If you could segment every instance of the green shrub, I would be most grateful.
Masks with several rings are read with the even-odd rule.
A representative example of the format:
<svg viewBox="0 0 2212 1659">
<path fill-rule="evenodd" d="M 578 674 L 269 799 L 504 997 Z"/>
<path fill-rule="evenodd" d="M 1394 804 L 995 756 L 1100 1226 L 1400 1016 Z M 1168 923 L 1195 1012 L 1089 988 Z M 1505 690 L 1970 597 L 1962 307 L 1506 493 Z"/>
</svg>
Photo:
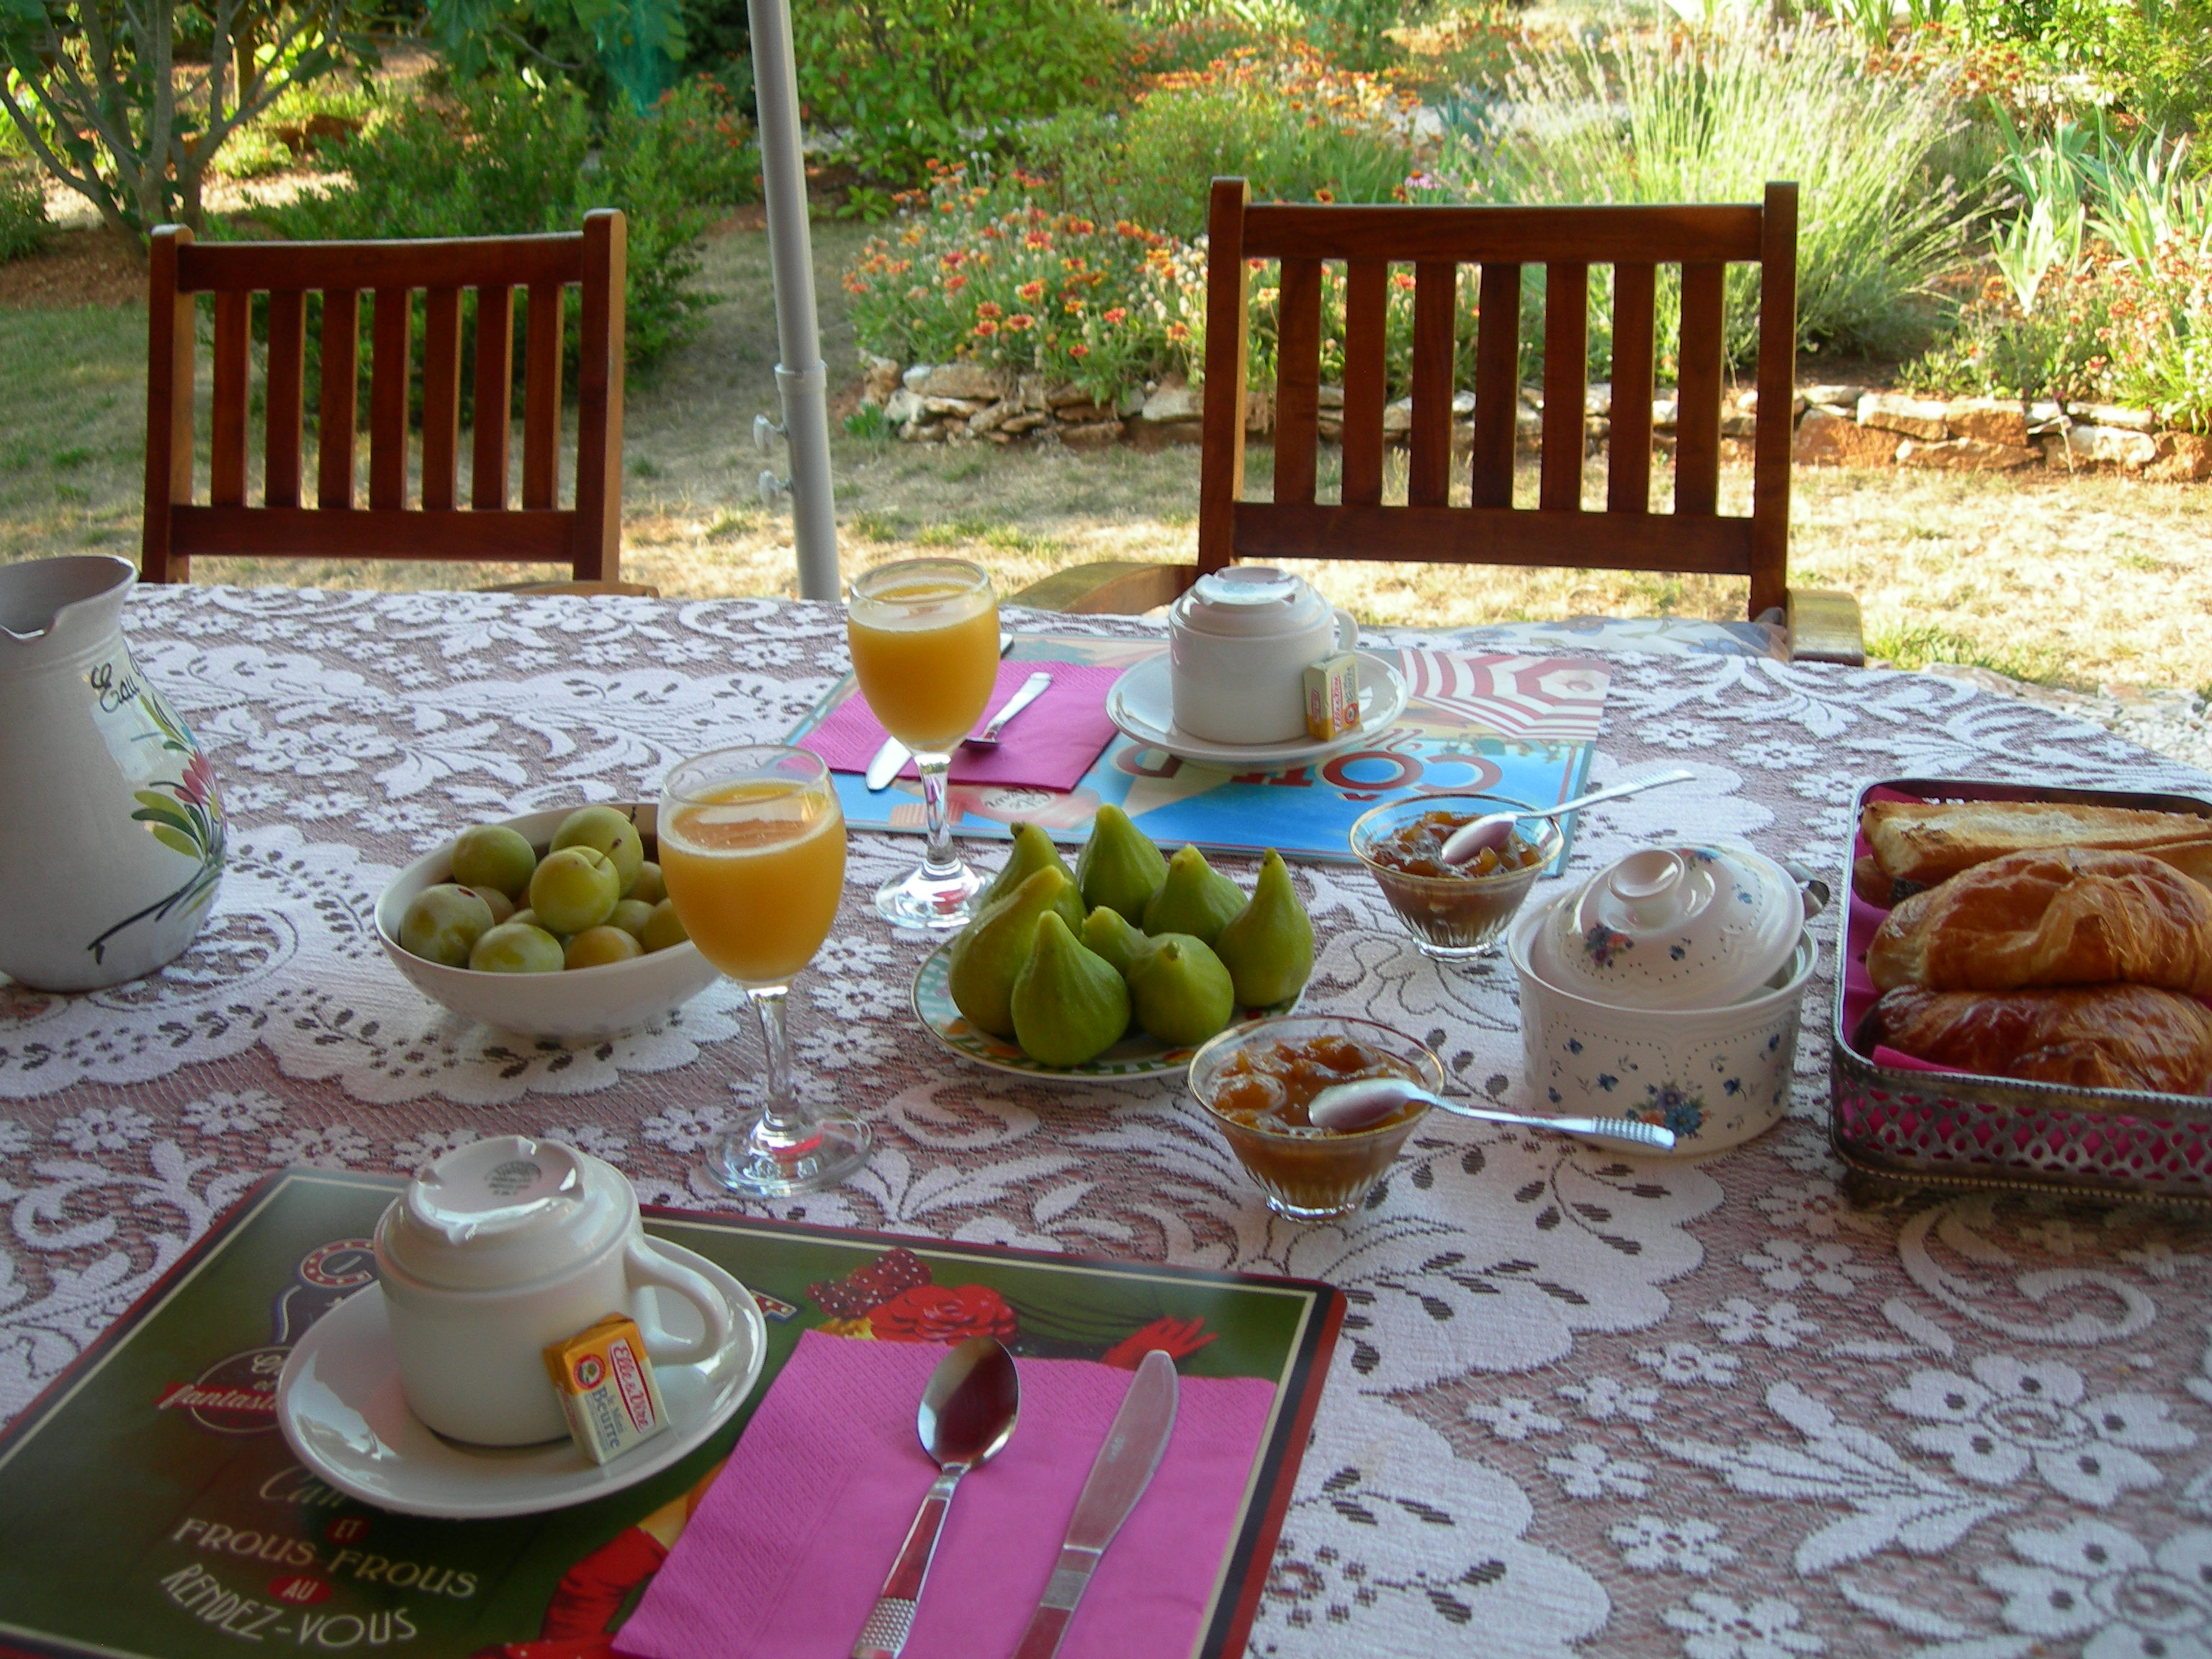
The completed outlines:
<svg viewBox="0 0 2212 1659">
<path fill-rule="evenodd" d="M 40 251 L 51 238 L 53 228 L 48 216 L 40 178 L 34 168 L 15 164 L 0 165 L 0 263 Z"/>
<path fill-rule="evenodd" d="M 831 0 L 793 8 L 800 89 L 811 123 L 842 131 L 845 152 L 863 173 L 899 184 L 921 180 L 928 161 L 1003 146 L 1020 123 L 1075 104 L 1103 102 L 1115 92 L 1125 28 L 1101 0 Z"/>
<path fill-rule="evenodd" d="M 1205 232 L 1210 179 L 1216 175 L 1243 175 L 1259 200 L 1382 201 L 1402 198 L 1415 161 L 1409 134 L 1413 97 L 1388 78 L 1347 71 L 1310 46 L 1295 40 L 1271 52 L 1244 47 L 1197 70 L 1162 74 L 1119 118 L 1086 113 L 1065 115 L 1031 133 L 1026 149 L 1034 161 L 1059 175 L 1072 204 L 1098 216 L 1127 218 L 1188 238 Z"/>
<path fill-rule="evenodd" d="M 630 365 L 646 367 L 694 332 L 707 300 L 684 287 L 700 264 L 699 240 L 720 207 L 757 194 L 750 131 L 712 88 L 696 82 L 673 91 L 653 115 L 641 118 L 617 105 L 597 127 L 582 93 L 561 83 L 544 88 L 507 78 L 457 89 L 449 100 L 396 107 L 332 156 L 346 178 L 269 214 L 283 234 L 297 239 L 444 237 L 574 230 L 592 207 L 620 207 L 628 216 L 627 348 Z"/>
<path fill-rule="evenodd" d="M 1954 123 L 1943 88 L 1865 73 L 1860 55 L 1829 30 L 1772 32 L 1740 26 L 1726 33 L 1629 39 L 1523 58 L 1508 81 L 1508 102 L 1459 126 L 1437 168 L 1447 198 L 1525 204 L 1756 202 L 1770 179 L 1799 184 L 1798 322 L 1806 346 L 1884 354 L 1924 336 L 1923 295 L 1960 251 L 1948 183 L 1929 178 L 1924 159 Z M 1755 349 L 1757 270 L 1738 265 L 1729 270 L 1729 347 L 1734 361 L 1747 361 Z M 1593 368 L 1609 369 L 1610 268 L 1593 285 Z M 1660 341 L 1674 336 L 1679 301 L 1671 270 L 1661 293 Z"/>
</svg>

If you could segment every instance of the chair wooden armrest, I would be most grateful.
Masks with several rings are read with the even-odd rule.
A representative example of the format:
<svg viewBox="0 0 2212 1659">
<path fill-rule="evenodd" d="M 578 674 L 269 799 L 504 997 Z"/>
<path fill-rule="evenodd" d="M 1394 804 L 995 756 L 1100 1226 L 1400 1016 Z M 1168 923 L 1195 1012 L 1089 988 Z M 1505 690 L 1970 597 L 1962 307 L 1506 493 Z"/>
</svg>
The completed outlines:
<svg viewBox="0 0 2212 1659">
<path fill-rule="evenodd" d="M 497 585 L 485 591 L 532 594 L 565 594 L 591 596 L 627 596 L 660 599 L 660 590 L 653 584 L 623 580 L 604 581 L 569 581 L 520 582 Z"/>
<path fill-rule="evenodd" d="M 1198 577 L 1196 565 L 1169 565 L 1131 561 L 1105 561 L 1086 563 L 1059 571 L 1007 597 L 1007 604 L 1069 614 L 1136 615 L 1173 603 Z"/>
<path fill-rule="evenodd" d="M 1838 590 L 1790 589 L 1787 596 L 1785 620 L 1793 659 L 1837 663 L 1863 667 L 1865 659 L 1861 609 L 1855 595 Z"/>
</svg>

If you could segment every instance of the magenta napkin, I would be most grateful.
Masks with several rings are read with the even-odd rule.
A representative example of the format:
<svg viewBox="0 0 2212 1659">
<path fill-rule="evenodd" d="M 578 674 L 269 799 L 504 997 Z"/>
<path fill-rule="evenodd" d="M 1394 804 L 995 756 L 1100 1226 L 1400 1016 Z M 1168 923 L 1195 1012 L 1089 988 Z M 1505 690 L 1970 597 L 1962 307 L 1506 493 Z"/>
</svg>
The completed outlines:
<svg viewBox="0 0 2212 1659">
<path fill-rule="evenodd" d="M 994 753 L 955 750 L 950 775 L 955 783 L 1072 790 L 1116 734 L 1104 708 L 1107 693 L 1124 669 L 1064 662 L 1000 661 L 994 690 L 976 730 L 1036 671 L 1050 672 L 1054 682 L 1037 702 L 1018 714 L 1005 730 Z M 798 744 L 818 755 L 834 770 L 863 774 L 888 735 L 856 690 Z M 910 779 L 919 775 L 910 761 L 898 775 Z"/>
<path fill-rule="evenodd" d="M 923 1385 L 945 1351 L 939 1346 L 840 1338 L 806 1331 L 615 1644 L 618 1654 L 656 1659 L 846 1659 L 937 1470 L 916 1441 L 915 1414 Z M 902 1659 L 970 1659 L 1012 1652 L 1052 1573 L 1077 1498 L 1134 1373 L 1089 1360 L 1019 1359 L 1019 1425 L 1000 1455 L 963 1478 L 948 1516 Z M 1105 1555 L 1064 1639 L 1061 1659 L 1179 1659 L 1193 1650 L 1209 1607 L 1275 1393 L 1266 1379 L 1182 1378 L 1176 1428 L 1156 1476 Z"/>
</svg>

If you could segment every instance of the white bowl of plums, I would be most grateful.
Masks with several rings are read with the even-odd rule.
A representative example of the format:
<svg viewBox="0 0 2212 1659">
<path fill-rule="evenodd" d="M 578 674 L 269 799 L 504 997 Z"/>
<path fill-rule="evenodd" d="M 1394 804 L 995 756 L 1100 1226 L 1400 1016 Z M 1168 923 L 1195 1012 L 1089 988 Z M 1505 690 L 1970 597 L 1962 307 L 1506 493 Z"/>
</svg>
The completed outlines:
<svg viewBox="0 0 2212 1659">
<path fill-rule="evenodd" d="M 692 946 L 666 897 L 657 862 L 653 803 L 618 803 L 542 811 L 465 829 L 453 842 L 407 866 L 380 895 L 374 911 L 380 940 L 398 971 L 427 996 L 455 1012 L 523 1036 L 578 1042 L 609 1037 L 665 1018 L 714 981 L 718 971 Z"/>
</svg>

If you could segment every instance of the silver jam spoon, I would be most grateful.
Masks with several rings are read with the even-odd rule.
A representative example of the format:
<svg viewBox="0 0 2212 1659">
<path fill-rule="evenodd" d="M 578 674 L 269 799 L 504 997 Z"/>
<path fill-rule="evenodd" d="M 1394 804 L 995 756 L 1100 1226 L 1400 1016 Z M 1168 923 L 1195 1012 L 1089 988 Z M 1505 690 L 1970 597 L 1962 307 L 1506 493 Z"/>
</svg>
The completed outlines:
<svg viewBox="0 0 2212 1659">
<path fill-rule="evenodd" d="M 1695 779 L 1695 774 L 1687 769 L 1676 770 L 1603 788 L 1547 808 L 1492 812 L 1474 818 L 1455 831 L 1441 848 L 1440 860 L 1448 866 L 1468 862 L 1486 848 L 1503 848 L 1514 823 L 1522 819 L 1553 817 L 1589 805 L 1656 787 Z"/>
<path fill-rule="evenodd" d="M 1018 1378 L 1012 1357 L 998 1340 L 978 1336 L 958 1344 L 939 1364 L 925 1389 L 917 1413 L 917 1431 L 924 1449 L 941 1470 L 921 1505 L 852 1652 L 852 1659 L 896 1659 L 910 1629 L 945 1513 L 961 1477 L 1001 1450 L 1015 1430 L 1019 1409 Z"/>
<path fill-rule="evenodd" d="M 1012 719 L 1042 696 L 1053 684 L 1053 676 L 1048 672 L 1040 671 L 1032 674 L 1000 708 L 981 732 L 963 738 L 963 746 L 971 750 L 989 750 L 998 747 L 1001 731 Z"/>
<path fill-rule="evenodd" d="M 1445 1111 L 1478 1120 L 1620 1141 L 1650 1150 L 1672 1150 L 1676 1140 L 1674 1133 L 1662 1127 L 1630 1119 L 1547 1118 L 1475 1106 L 1442 1097 L 1401 1079 L 1374 1077 L 1323 1088 L 1307 1103 L 1308 1118 L 1316 1128 L 1342 1133 L 1357 1132 L 1390 1115 L 1409 1101 L 1422 1101 Z"/>
</svg>

